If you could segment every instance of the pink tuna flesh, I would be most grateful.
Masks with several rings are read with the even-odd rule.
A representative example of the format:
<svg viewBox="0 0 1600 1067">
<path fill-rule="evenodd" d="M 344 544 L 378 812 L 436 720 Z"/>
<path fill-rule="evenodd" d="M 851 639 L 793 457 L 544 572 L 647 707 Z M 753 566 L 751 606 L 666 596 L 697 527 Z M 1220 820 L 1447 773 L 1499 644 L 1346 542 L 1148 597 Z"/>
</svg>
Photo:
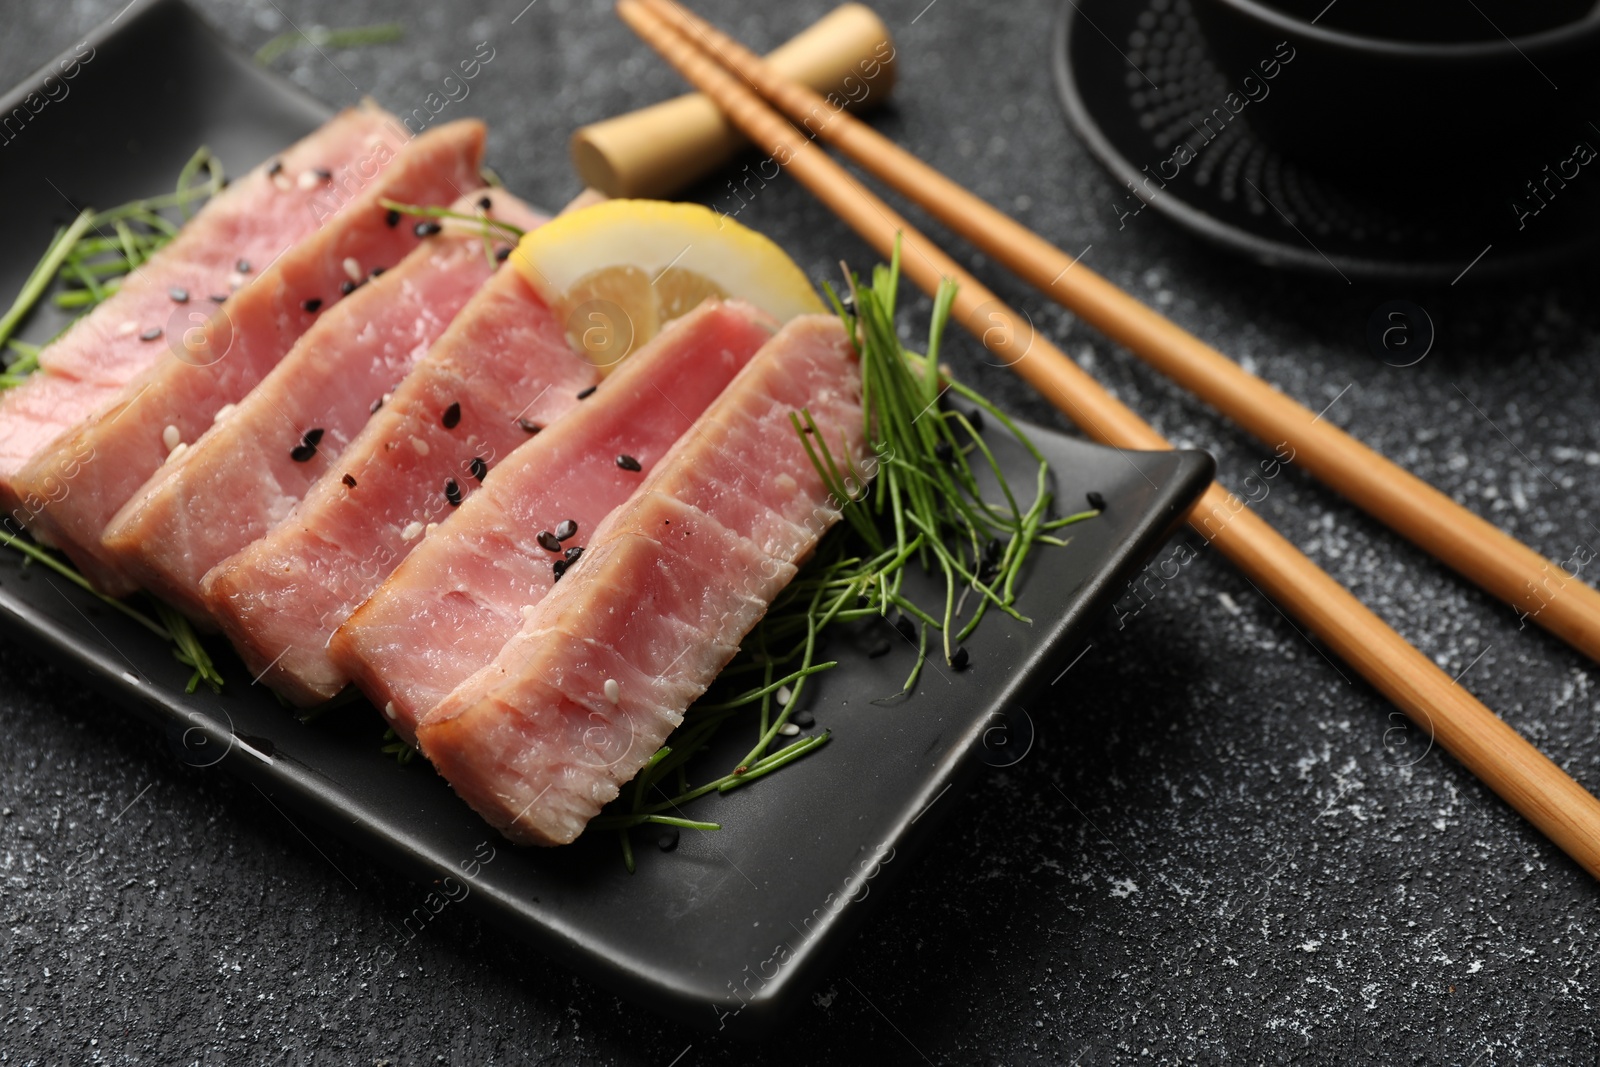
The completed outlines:
<svg viewBox="0 0 1600 1067">
<path fill-rule="evenodd" d="M 521 446 L 493 469 L 480 491 L 419 545 L 374 595 L 341 628 L 330 645 L 333 658 L 387 716 L 396 732 L 411 740 L 416 722 L 456 685 L 489 662 L 518 629 L 525 609 L 543 598 L 555 581 L 554 568 L 567 549 L 586 545 L 601 521 L 636 490 L 663 456 L 771 336 L 775 323 L 748 305 L 708 301 L 670 325 L 608 377 L 578 411 Z M 577 532 L 553 550 L 548 546 L 563 522 L 575 523 Z"/>
<path fill-rule="evenodd" d="M 105 593 L 124 594 L 136 587 L 100 541 L 110 519 L 164 463 L 174 431 L 181 442 L 196 441 L 222 406 L 239 400 L 271 370 L 323 311 L 340 299 L 346 260 L 353 260 L 363 275 L 373 267 L 392 267 L 420 241 L 409 225 L 389 225 L 382 198 L 414 203 L 449 203 L 478 184 L 485 129 L 479 121 L 462 121 L 435 128 L 406 143 L 394 132 L 379 132 L 368 165 L 355 164 L 304 211 L 312 218 L 332 214 L 326 223 L 287 249 L 277 248 L 251 265 L 250 281 L 213 313 L 208 323 L 158 344 L 159 355 L 126 383 L 115 400 L 96 409 L 87 419 L 30 456 L 7 480 L 16 505 L 41 502 L 37 511 L 25 506 L 30 529 L 40 541 L 62 549 Z M 248 179 L 277 187 L 264 173 Z"/>
<path fill-rule="evenodd" d="M 113 520 L 105 535 L 106 546 L 136 583 L 204 622 L 209 622 L 199 583 L 208 570 L 262 536 L 285 517 L 321 475 L 337 467 L 340 456 L 370 418 L 373 404 L 400 382 L 499 265 L 492 255 L 508 238 L 469 224 L 449 224 L 394 266 L 324 312 L 276 367 L 194 443 L 174 455 Z M 506 192 L 469 193 L 452 207 L 470 215 L 489 197 L 492 218 L 529 230 L 543 220 Z"/>
<path fill-rule="evenodd" d="M 255 673 L 290 700 L 307 706 L 333 697 L 350 680 L 326 649 L 331 635 L 420 541 L 424 529 L 454 510 L 445 492 L 451 479 L 467 501 L 478 487 L 474 460 L 491 468 L 540 428 L 553 423 L 580 403 L 576 394 L 597 383 L 596 369 L 568 346 L 563 325 L 516 271 L 501 269 L 489 279 L 285 521 L 207 573 L 200 588 L 211 614 Z M 451 427 L 443 425 L 453 405 L 460 412 Z"/>
<path fill-rule="evenodd" d="M 808 315 L 792 321 L 767 344 L 693 429 L 663 458 L 637 493 L 605 522 L 578 563 L 524 618 L 517 633 L 489 664 L 459 685 L 418 726 L 419 747 L 470 805 L 512 840 L 550 846 L 570 842 L 642 767 L 710 684 L 839 512 L 788 419 L 791 412 L 806 407 L 840 463 L 865 467 L 858 364 L 837 319 Z"/>
<path fill-rule="evenodd" d="M 214 306 L 211 295 L 228 296 L 290 245 L 302 239 L 323 222 L 312 206 L 329 195 L 323 183 L 301 185 L 300 177 L 322 167 L 342 179 L 374 152 L 373 138 L 393 140 L 398 121 L 380 109 L 368 106 L 344 111 L 303 140 L 236 181 L 202 207 L 169 244 L 123 281 L 119 291 L 75 324 L 40 354 L 41 371 L 0 398 L 0 500 L 11 513 L 23 504 L 11 485 L 12 478 L 46 447 L 115 400 L 129 381 L 169 353 L 168 328 L 186 329 L 203 323 Z M 153 342 L 141 339 L 141 333 L 160 328 L 164 335 Z M 187 294 L 185 304 L 174 303 L 174 290 Z M 26 525 L 27 508 L 12 523 Z M 237 270 L 242 261 L 251 273 Z"/>
</svg>

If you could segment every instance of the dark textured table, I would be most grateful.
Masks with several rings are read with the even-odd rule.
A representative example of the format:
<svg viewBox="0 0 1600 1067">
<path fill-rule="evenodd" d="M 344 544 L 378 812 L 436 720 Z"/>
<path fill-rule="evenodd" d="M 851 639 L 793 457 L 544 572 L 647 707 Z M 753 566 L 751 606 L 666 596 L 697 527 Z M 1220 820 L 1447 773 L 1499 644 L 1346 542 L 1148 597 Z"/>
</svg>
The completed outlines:
<svg viewBox="0 0 1600 1067">
<path fill-rule="evenodd" d="M 764 1048 L 744 1046 L 658 1020 L 451 911 L 396 954 L 389 925 L 425 892 L 312 827 L 307 838 L 247 785 L 175 762 L 163 737 L 24 652 L 0 649 L 0 1063 L 291 1064 L 853 1062 L 1408 1062 L 1470 1065 L 1595 1062 L 1596 884 L 1290 623 L 1216 554 L 1204 552 L 1156 597 L 1102 626 L 1068 676 L 1063 704 L 1038 712 L 1030 754 L 957 800 L 946 833 L 917 862 L 787 1034 Z M 1062 124 L 1047 67 L 1054 3 L 885 0 L 877 6 L 898 39 L 902 82 L 878 127 L 1072 251 L 1093 244 L 1087 262 L 1337 423 L 1555 559 L 1596 541 L 1600 512 L 1600 324 L 1591 272 L 1421 293 L 1271 272 L 1227 259 L 1145 212 L 1118 230 L 1119 192 Z M 324 100 L 344 104 L 367 92 L 396 111 L 416 106 L 458 59 L 487 39 L 498 53 L 461 108 L 491 122 L 491 161 L 515 192 L 553 206 L 578 191 L 565 144 L 574 126 L 678 92 L 677 79 L 598 3 L 551 0 L 379 5 L 365 0 L 208 0 L 200 6 L 229 37 L 251 49 L 287 28 L 403 19 L 404 44 L 284 57 L 275 66 Z M 1272 523 L 1592 790 L 1600 789 L 1600 698 L 1589 663 L 1289 469 L 1260 506 Z M 963 250 L 962 257 L 1171 439 L 1215 452 L 1225 482 L 1237 484 L 1269 453 L 1060 311 Z M 760 191 L 740 218 L 778 238 L 817 277 L 874 257 L 799 188 L 782 178 Z M 123 0 L 8 3 L 0 66 L 14 81 L 121 8 Z M 1423 303 L 1440 329 L 1433 353 L 1407 369 L 1375 359 L 1364 338 L 1371 311 L 1397 296 Z M 822 1 L 767 7 L 702 0 L 700 9 L 753 44 L 773 45 L 825 10 Z M 1036 420 L 1060 420 L 960 337 L 949 358 L 980 386 Z"/>
</svg>

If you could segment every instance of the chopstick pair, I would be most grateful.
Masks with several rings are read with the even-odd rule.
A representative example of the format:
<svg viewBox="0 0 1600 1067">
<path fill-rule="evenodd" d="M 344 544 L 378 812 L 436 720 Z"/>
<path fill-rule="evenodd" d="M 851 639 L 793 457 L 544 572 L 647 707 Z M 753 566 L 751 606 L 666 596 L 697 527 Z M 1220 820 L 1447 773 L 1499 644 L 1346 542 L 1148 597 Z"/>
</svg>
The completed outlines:
<svg viewBox="0 0 1600 1067">
<path fill-rule="evenodd" d="M 900 238 L 903 272 L 931 296 L 945 277 L 960 283 L 952 315 L 1090 436 L 1106 444 L 1130 449 L 1167 449 L 1173 446 L 1048 341 L 1020 325 L 1024 320 L 772 108 L 768 100 L 1073 310 L 1269 442 L 1289 441 L 1301 463 L 1400 532 L 1502 598 L 1518 604 L 1549 581 L 1550 563 L 1247 372 L 816 94 L 773 73 L 761 59 L 670 0 L 619 0 L 618 13 L 638 34 L 723 111 L 734 124 L 887 258 Z M 1255 586 L 1307 627 L 1485 783 L 1593 875 L 1600 878 L 1600 802 L 1220 485 L 1214 482 L 1188 516 L 1190 524 L 1238 567 Z M 1575 581 L 1528 614 L 1593 657 L 1600 653 L 1600 594 Z"/>
</svg>

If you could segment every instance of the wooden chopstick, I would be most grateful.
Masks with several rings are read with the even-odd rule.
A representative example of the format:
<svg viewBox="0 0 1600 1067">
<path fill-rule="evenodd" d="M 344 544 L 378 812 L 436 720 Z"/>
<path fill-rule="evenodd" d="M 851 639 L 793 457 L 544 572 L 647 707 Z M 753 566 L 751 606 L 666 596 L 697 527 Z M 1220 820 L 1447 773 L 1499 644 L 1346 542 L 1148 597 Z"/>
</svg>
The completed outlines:
<svg viewBox="0 0 1600 1067">
<path fill-rule="evenodd" d="M 1600 660 L 1600 592 L 1254 375 L 847 112 L 836 109 L 811 88 L 783 77 L 757 56 L 672 0 L 643 0 L 657 15 L 675 21 L 680 33 L 746 81 L 805 130 L 831 144 L 1025 280 L 1274 449 L 1286 442 L 1301 467 L 1381 522 L 1592 659 Z"/>
<path fill-rule="evenodd" d="M 1191 525 L 1222 552 L 1266 595 L 1299 620 L 1430 735 L 1590 873 L 1600 878 L 1600 802 L 1356 599 L 1228 491 L 1214 482 L 1188 517 Z M 892 253 L 897 236 L 902 241 L 902 271 L 931 295 L 946 277 L 960 283 L 952 315 L 1002 359 L 1014 356 L 1013 368 L 1093 438 L 1113 446 L 1140 449 L 1167 449 L 1172 446 L 1042 336 L 1036 336 L 1025 354 L 1008 347 L 1017 337 L 995 324 L 1021 321 L 998 298 L 807 138 L 643 0 L 619 0 L 619 15 L 694 86 L 714 100 L 734 124 L 886 257 Z"/>
</svg>

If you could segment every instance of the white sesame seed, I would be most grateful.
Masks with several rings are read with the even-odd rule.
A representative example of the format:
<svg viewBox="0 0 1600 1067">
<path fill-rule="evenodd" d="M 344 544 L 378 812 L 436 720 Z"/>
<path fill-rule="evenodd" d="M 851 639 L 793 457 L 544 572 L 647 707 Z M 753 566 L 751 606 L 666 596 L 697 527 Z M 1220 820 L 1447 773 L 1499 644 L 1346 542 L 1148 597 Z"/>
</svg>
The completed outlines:
<svg viewBox="0 0 1600 1067">
<path fill-rule="evenodd" d="M 236 404 L 228 403 L 218 409 L 213 418 L 213 422 L 220 422 L 233 412 L 236 408 Z"/>
<path fill-rule="evenodd" d="M 383 710 L 386 716 L 392 720 L 397 718 L 397 713 L 394 705 L 392 701 L 388 701 L 385 705 Z"/>
<path fill-rule="evenodd" d="M 243 273 L 236 271 L 229 274 L 227 280 L 230 287 L 235 290 L 241 288 L 246 282 L 246 278 Z"/>
<path fill-rule="evenodd" d="M 786 706 L 792 698 L 792 690 L 786 685 L 780 687 L 776 695 L 777 702 L 780 707 Z"/>
<path fill-rule="evenodd" d="M 424 528 L 422 523 L 413 521 L 404 528 L 401 533 L 402 539 L 406 541 L 412 541 L 422 534 Z"/>
<path fill-rule="evenodd" d="M 780 727 L 778 732 L 784 736 L 797 736 L 801 731 L 799 726 L 793 723 L 785 723 Z"/>
<path fill-rule="evenodd" d="M 175 461 L 187 450 L 188 444 L 180 441 L 175 447 L 170 450 L 163 463 Z"/>
<path fill-rule="evenodd" d="M 416 436 L 411 436 L 410 441 L 415 451 L 421 456 L 427 456 L 430 451 L 430 447 L 426 441 Z"/>
<path fill-rule="evenodd" d="M 137 322 L 130 320 L 124 322 L 118 327 L 116 332 L 118 336 L 127 336 L 139 331 L 139 326 Z"/>
<path fill-rule="evenodd" d="M 363 275 L 359 262 L 353 257 L 346 257 L 342 264 L 344 271 L 349 279 L 354 282 L 361 282 Z"/>
<path fill-rule="evenodd" d="M 174 425 L 167 425 L 162 432 L 162 440 L 164 445 L 169 452 L 177 446 L 182 440 L 180 430 Z"/>
<path fill-rule="evenodd" d="M 614 679 L 607 679 L 604 684 L 605 697 L 613 704 L 618 704 L 620 700 L 620 684 Z"/>
<path fill-rule="evenodd" d="M 287 191 L 292 188 L 292 183 L 288 176 L 280 172 L 272 177 L 272 181 L 275 187 L 281 191 Z"/>
<path fill-rule="evenodd" d="M 317 186 L 321 181 L 318 175 L 312 170 L 302 171 L 297 180 L 299 188 L 308 190 Z"/>
<path fill-rule="evenodd" d="M 438 526 L 438 522 L 429 522 L 424 529 L 424 535 L 425 537 L 432 534 Z"/>
</svg>

